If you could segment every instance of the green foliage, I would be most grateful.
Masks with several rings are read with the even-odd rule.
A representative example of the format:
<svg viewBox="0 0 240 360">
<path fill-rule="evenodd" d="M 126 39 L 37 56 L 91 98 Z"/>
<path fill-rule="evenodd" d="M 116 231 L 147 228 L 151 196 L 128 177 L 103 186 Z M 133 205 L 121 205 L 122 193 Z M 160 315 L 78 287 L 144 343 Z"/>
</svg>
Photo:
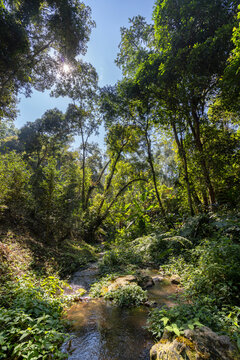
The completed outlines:
<svg viewBox="0 0 240 360">
<path fill-rule="evenodd" d="M 195 327 L 204 326 L 210 327 L 214 331 L 227 334 L 235 341 L 240 349 L 240 335 L 239 316 L 240 312 L 239 307 L 225 308 L 220 310 L 218 307 L 207 300 L 203 301 L 197 301 L 193 303 L 184 303 L 171 308 L 164 307 L 160 309 L 155 309 L 151 311 L 148 321 L 148 330 L 157 338 L 161 338 L 165 330 L 176 336 L 179 336 L 184 333 L 184 330 L 189 329 L 193 330 Z"/>
<path fill-rule="evenodd" d="M 142 289 L 141 287 L 136 284 L 130 284 L 118 288 L 118 289 L 107 292 L 105 296 L 104 295 L 105 299 L 110 299 L 119 306 L 122 307 L 138 306 L 144 303 L 147 299 L 147 292 Z"/>
<path fill-rule="evenodd" d="M 98 281 L 91 285 L 90 294 L 91 297 L 96 298 L 100 297 L 105 295 L 108 290 L 108 286 L 112 283 L 110 282 L 115 279 L 118 275 L 117 273 L 112 273 L 112 274 L 104 276 Z"/>
<path fill-rule="evenodd" d="M 239 271 L 240 261 L 239 257 L 240 249 L 238 233 L 239 225 L 239 219 L 235 217 L 220 217 L 212 216 L 204 229 L 209 234 L 209 238 L 201 240 L 198 245 L 184 253 L 181 257 L 173 257 L 168 265 L 163 267 L 171 273 L 179 273 L 186 292 L 192 297 L 198 298 L 200 296 L 211 298 L 214 303 L 219 305 L 228 304 L 237 305 L 239 300 L 239 286 L 240 282 Z M 181 231 L 187 233 L 187 230 L 196 239 L 197 233 L 192 231 L 198 223 L 190 220 Z"/>
<path fill-rule="evenodd" d="M 97 259 L 96 252 L 96 248 L 82 241 L 67 240 L 69 241 L 64 241 L 61 245 L 60 250 L 58 254 L 59 272 L 62 277 L 65 277 L 82 267 L 90 262 L 96 261 Z"/>
<path fill-rule="evenodd" d="M 16 114 L 17 93 L 21 90 L 28 96 L 31 92 L 32 85 L 39 90 L 50 89 L 57 77 L 63 72 L 60 65 L 64 61 L 74 61 L 75 56 L 86 53 L 86 43 L 89 39 L 90 32 L 95 23 L 90 18 L 91 9 L 82 3 L 64 1 L 39 1 L 34 0 L 30 3 L 27 1 L 11 1 L 7 0 L 0 3 L 0 25 L 1 43 L 0 50 L 1 54 L 0 67 L 1 103 L 0 118 L 14 118 Z"/>
<path fill-rule="evenodd" d="M 195 248 L 191 253 L 192 258 L 196 258 L 195 269 L 192 270 L 191 274 L 185 275 L 184 284 L 186 284 L 186 288 L 192 295 L 209 294 L 214 297 L 216 302 L 220 304 L 223 303 L 233 303 L 239 301 L 239 286 L 240 282 L 239 271 L 239 267 L 240 263 L 239 258 L 240 245 L 232 243 L 231 239 L 225 238 L 221 238 L 216 240 L 206 240 L 200 245 Z"/>
<path fill-rule="evenodd" d="M 62 359 L 66 358 L 59 349 L 59 347 L 64 340 L 63 327 L 60 326 L 58 321 L 52 317 L 44 314 L 36 319 L 23 312 L 20 312 L 19 309 L 15 310 L 0 309 L 0 325 L 4 330 L 0 332 L 0 345 L 1 343 L 0 355 L 2 359 L 9 359 L 9 360 L 18 358 L 31 359 L 48 359 L 54 353 L 55 359 Z"/>
<path fill-rule="evenodd" d="M 101 262 L 100 267 L 103 272 L 106 272 L 118 270 L 131 264 L 137 266 L 156 265 L 164 263 L 168 259 L 170 255 L 179 254 L 184 249 L 191 246 L 191 241 L 181 236 L 174 236 L 170 233 L 166 233 L 164 234 L 154 234 L 146 236 L 130 241 L 119 240 L 119 243 L 113 245 L 112 249 L 105 253 Z"/>
<path fill-rule="evenodd" d="M 29 203 L 31 196 L 29 192 L 30 188 L 30 172 L 28 169 L 21 156 L 16 154 L 15 152 L 11 152 L 8 154 L 0 155 L 0 205 L 3 211 L 9 208 L 10 214 L 14 217 L 18 217 L 23 214 L 23 210 L 26 209 L 25 203 Z"/>
<path fill-rule="evenodd" d="M 166 308 L 153 310 L 150 316 L 148 325 L 151 332 L 157 337 L 161 337 L 165 329 L 178 336 L 187 328 L 194 329 L 195 326 L 205 325 L 218 332 L 228 334 L 239 345 L 240 330 L 239 329 L 239 286 L 240 282 L 239 273 L 240 260 L 239 255 L 240 251 L 239 238 L 239 217 L 235 215 L 225 215 L 223 216 L 210 214 L 188 219 L 178 231 L 179 234 L 183 234 L 192 240 L 192 246 L 181 253 L 181 254 L 170 257 L 169 263 L 161 266 L 167 274 L 179 274 L 181 278 L 181 283 L 184 288 L 184 296 L 181 297 L 180 304 L 171 309 Z M 207 235 L 209 238 L 202 238 Z"/>
<path fill-rule="evenodd" d="M 205 325 L 215 330 L 219 330 L 221 326 L 220 316 L 218 316 L 218 309 L 215 307 L 210 307 L 200 303 L 194 304 L 184 304 L 178 305 L 172 308 L 164 307 L 160 309 L 155 309 L 151 311 L 150 316 L 148 320 L 148 328 L 152 333 L 155 337 L 160 338 L 165 330 L 179 336 L 187 329 L 193 329 L 197 326 L 201 326 Z"/>
<path fill-rule="evenodd" d="M 34 359 L 48 359 L 54 354 L 55 359 L 62 359 L 66 357 L 60 352 L 60 346 L 66 338 L 64 324 L 61 318 L 63 311 L 63 301 L 57 294 L 62 291 L 63 282 L 58 279 L 50 276 L 39 283 L 31 277 L 25 276 L 16 283 L 12 282 L 4 284 L 0 290 L 1 295 L 0 312 L 0 341 L 1 345 L 0 354 L 1 358 L 10 360 L 15 358 Z"/>
<path fill-rule="evenodd" d="M 240 17 L 240 7 L 238 4 L 238 10 L 236 26 L 233 29 L 232 37 L 232 41 L 234 45 L 232 52 L 229 57 L 227 66 L 226 67 L 223 78 L 221 80 L 221 85 L 222 89 L 221 98 L 224 108 L 231 110 L 239 115 L 239 106 L 240 88 L 239 89 L 240 72 L 240 21 L 239 23 Z"/>
<path fill-rule="evenodd" d="M 112 247 L 114 248 L 110 250 L 105 253 L 101 262 L 100 263 L 100 267 L 101 271 L 106 273 L 107 272 L 117 271 L 121 269 L 121 267 L 130 264 L 135 264 L 139 265 L 142 263 L 142 259 L 137 255 L 139 254 L 134 253 L 130 247 L 126 247 L 126 244 L 123 243 L 118 246 Z"/>
<path fill-rule="evenodd" d="M 116 304 L 121 307 L 126 307 L 137 306 L 144 303 L 147 299 L 147 292 L 145 291 L 139 286 L 135 283 L 121 286 L 114 290 L 109 291 L 108 288 L 111 284 L 113 280 L 123 274 L 115 273 L 110 274 L 112 275 L 107 275 L 103 277 L 99 281 L 95 283 L 91 286 L 90 295 L 93 297 L 99 297 L 103 296 L 106 299 L 110 299 Z"/>
<path fill-rule="evenodd" d="M 238 348 L 240 352 L 240 308 L 237 306 L 235 306 L 231 308 L 226 308 L 222 310 L 221 314 L 223 318 L 223 327 L 224 331 L 230 335 L 233 340 L 234 341 L 235 341 L 238 347 Z"/>
</svg>

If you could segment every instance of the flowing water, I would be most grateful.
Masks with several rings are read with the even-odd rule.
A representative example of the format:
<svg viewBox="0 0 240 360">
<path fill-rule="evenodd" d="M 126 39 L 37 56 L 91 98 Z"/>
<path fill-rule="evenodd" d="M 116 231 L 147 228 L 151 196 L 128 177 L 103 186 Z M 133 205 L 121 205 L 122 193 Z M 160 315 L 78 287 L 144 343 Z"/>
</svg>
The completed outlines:
<svg viewBox="0 0 240 360">
<path fill-rule="evenodd" d="M 150 334 L 145 328 L 149 310 L 146 306 L 141 306 L 136 308 L 124 309 L 118 307 L 110 302 L 103 299 L 96 299 L 98 300 L 84 301 L 75 305 L 68 311 L 67 318 L 72 321 L 74 334 L 70 342 L 64 345 L 64 351 L 68 350 L 69 356 L 69 360 L 149 360 L 149 352 L 153 343 L 153 339 Z M 177 292 L 177 286 L 165 281 L 156 284 L 148 290 L 148 297 L 150 301 L 156 302 L 158 306 L 164 305 L 173 306 L 174 302 L 170 297 Z M 98 272 L 96 264 L 92 264 L 88 269 L 77 272 L 74 276 L 72 282 L 72 286 L 76 288 L 81 287 L 89 288 L 90 284 L 93 283 Z"/>
</svg>

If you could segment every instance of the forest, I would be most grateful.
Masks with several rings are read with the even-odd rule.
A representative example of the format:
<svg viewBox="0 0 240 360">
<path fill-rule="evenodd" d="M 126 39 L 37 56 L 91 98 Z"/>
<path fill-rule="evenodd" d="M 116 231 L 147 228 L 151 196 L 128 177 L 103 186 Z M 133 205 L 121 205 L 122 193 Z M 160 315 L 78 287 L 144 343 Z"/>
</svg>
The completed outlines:
<svg viewBox="0 0 240 360">
<path fill-rule="evenodd" d="M 98 74 L 94 66 L 84 60 L 92 30 L 96 26 L 89 7 L 79 0 L 1 0 L 0 6 L 0 359 L 12 360 L 25 359 L 138 360 L 193 359 L 232 360 L 240 359 L 240 76 L 240 6 L 238 0 L 155 0 L 151 23 L 138 14 L 129 20 L 129 26 L 120 28 L 121 39 L 115 61 L 123 76 L 116 84 L 100 87 Z M 33 90 L 50 91 L 52 98 L 67 98 L 69 103 L 65 113 L 56 108 L 49 109 L 39 118 L 28 122 L 19 129 L 15 125 L 20 95 L 31 97 Z M 91 344 L 91 350 L 79 350 L 76 345 L 85 324 L 82 319 L 77 326 L 71 320 L 72 305 L 85 315 L 103 308 L 112 314 L 109 323 L 98 323 L 102 345 Z M 114 318 L 117 312 L 120 319 L 142 313 L 146 315 L 144 330 L 138 329 L 131 341 L 118 334 L 118 339 L 112 338 L 119 321 Z M 173 292 L 166 303 L 151 297 L 156 288 Z M 82 277 L 97 268 L 95 278 L 84 286 Z M 143 331 L 143 353 L 137 352 L 139 331 Z M 95 141 L 104 130 L 104 147 Z M 132 346 L 135 350 L 131 353 L 123 352 Z M 108 326 L 112 328 L 111 335 L 107 334 Z M 73 281 L 77 276 L 79 287 Z"/>
</svg>

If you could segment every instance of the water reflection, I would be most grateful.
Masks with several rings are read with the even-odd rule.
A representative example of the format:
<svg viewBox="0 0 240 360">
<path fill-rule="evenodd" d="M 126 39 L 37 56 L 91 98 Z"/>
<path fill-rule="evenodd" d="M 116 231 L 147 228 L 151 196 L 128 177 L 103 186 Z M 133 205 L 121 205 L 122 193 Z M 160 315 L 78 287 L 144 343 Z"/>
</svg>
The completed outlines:
<svg viewBox="0 0 240 360">
<path fill-rule="evenodd" d="M 147 309 L 142 307 L 131 309 L 121 309 L 103 300 L 98 300 L 73 306 L 68 313 L 68 319 L 72 321 L 74 332 L 76 337 L 72 339 L 72 353 L 68 359 L 75 360 L 122 360 L 149 359 L 149 351 L 153 342 L 149 334 L 145 328 L 147 315 Z"/>
<path fill-rule="evenodd" d="M 153 343 L 153 339 L 145 328 L 149 310 L 146 306 L 129 309 L 121 309 L 109 302 L 107 302 L 102 299 L 87 302 L 83 302 L 73 306 L 68 312 L 67 318 L 72 321 L 74 335 L 71 344 L 69 360 L 148 360 L 150 349 Z M 160 305 L 174 306 L 174 301 L 168 297 L 176 293 L 177 286 L 167 283 L 160 283 L 149 289 L 149 300 L 155 301 Z"/>
</svg>

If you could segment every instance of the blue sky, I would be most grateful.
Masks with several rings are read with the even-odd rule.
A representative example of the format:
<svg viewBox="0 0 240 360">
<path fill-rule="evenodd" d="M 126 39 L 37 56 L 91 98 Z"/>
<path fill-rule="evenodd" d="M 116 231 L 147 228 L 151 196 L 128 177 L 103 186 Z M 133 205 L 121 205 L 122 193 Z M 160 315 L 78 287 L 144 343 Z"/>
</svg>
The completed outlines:
<svg viewBox="0 0 240 360">
<path fill-rule="evenodd" d="M 99 85 L 103 86 L 107 84 L 113 84 L 121 78 L 121 72 L 114 63 L 118 50 L 118 45 L 120 42 L 120 26 L 128 26 L 128 19 L 137 15 L 143 15 L 150 23 L 154 1 L 155 0 L 82 0 L 85 4 L 90 6 L 92 10 L 92 17 L 96 23 L 96 27 L 92 32 L 90 40 L 88 44 L 88 51 L 84 59 L 92 64 L 96 69 L 99 75 Z M 28 121 L 33 121 L 42 116 L 46 110 L 56 107 L 64 112 L 69 102 L 67 99 L 59 98 L 55 99 L 50 97 L 48 92 L 41 93 L 34 90 L 31 98 L 22 97 L 19 106 L 20 113 L 15 123 L 18 128 Z"/>
</svg>

